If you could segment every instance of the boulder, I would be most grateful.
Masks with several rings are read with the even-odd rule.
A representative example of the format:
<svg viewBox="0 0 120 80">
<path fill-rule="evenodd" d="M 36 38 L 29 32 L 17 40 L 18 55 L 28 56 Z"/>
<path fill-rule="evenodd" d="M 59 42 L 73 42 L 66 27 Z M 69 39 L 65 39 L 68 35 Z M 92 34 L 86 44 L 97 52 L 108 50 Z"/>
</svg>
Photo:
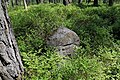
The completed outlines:
<svg viewBox="0 0 120 80">
<path fill-rule="evenodd" d="M 50 37 L 48 37 L 47 41 L 47 45 L 52 46 L 57 48 L 59 53 L 61 54 L 59 55 L 68 56 L 66 55 L 71 56 L 74 55 L 72 53 L 74 52 L 74 48 L 79 45 L 80 41 L 80 40 L 77 34 L 73 31 L 69 29 L 64 27 L 62 27 L 58 28 Z"/>
</svg>

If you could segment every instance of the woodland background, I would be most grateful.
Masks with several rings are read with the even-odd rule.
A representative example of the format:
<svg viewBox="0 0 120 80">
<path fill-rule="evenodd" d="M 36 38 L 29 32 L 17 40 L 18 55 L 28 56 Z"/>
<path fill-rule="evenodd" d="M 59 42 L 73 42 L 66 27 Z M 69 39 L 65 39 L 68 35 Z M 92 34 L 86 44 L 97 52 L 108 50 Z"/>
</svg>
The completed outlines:
<svg viewBox="0 0 120 80">
<path fill-rule="evenodd" d="M 120 80 L 120 1 L 118 0 L 90 0 L 82 0 L 72 0 L 74 1 L 66 0 L 48 0 L 50 1 L 44 0 L 11 0 L 7 3 L 8 7 L 8 10 L 9 14 L 17 41 L 22 58 L 23 63 L 25 70 L 25 74 L 23 77 L 27 80 Z M 66 56 L 67 60 L 65 60 L 63 56 L 58 55 L 55 48 L 50 47 L 46 45 L 45 41 L 48 36 L 56 29 L 61 26 L 61 25 L 67 27 L 72 30 L 76 32 L 80 38 L 80 45 L 76 50 L 74 54 L 76 54 L 77 55 L 71 58 Z M 57 66 L 60 65 L 59 67 Z"/>
</svg>

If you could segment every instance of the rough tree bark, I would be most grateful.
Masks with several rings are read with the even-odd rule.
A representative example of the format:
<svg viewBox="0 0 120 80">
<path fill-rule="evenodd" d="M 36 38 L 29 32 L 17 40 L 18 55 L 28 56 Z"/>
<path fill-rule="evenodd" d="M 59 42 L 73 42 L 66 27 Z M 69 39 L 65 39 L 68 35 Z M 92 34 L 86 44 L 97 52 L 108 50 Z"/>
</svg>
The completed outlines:
<svg viewBox="0 0 120 80">
<path fill-rule="evenodd" d="M 18 48 L 15 38 L 13 34 L 13 32 L 10 22 L 6 8 L 5 1 L 6 0 L 0 0 L 0 80 L 20 80 L 22 79 L 22 75 L 24 71 L 23 68 L 22 62 L 21 61 L 21 57 L 20 57 Z"/>
</svg>

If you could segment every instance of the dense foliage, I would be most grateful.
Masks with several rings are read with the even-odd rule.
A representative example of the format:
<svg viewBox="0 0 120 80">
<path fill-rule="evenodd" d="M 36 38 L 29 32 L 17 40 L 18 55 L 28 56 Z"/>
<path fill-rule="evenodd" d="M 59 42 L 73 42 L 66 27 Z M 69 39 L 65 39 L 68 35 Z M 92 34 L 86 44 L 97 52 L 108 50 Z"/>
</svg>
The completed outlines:
<svg viewBox="0 0 120 80">
<path fill-rule="evenodd" d="M 30 80 L 28 79 L 35 80 L 119 80 L 120 78 L 120 34 L 120 5 L 116 5 L 111 7 L 106 6 L 92 7 L 84 7 L 84 6 L 81 8 L 74 5 L 64 6 L 60 4 L 41 4 L 39 5 L 29 6 L 27 11 L 21 9 L 9 10 L 9 13 L 17 40 L 24 64 L 26 72 L 25 76 L 24 76 L 26 80 Z M 64 26 L 69 28 L 74 31 L 79 35 L 80 39 L 80 46 L 76 49 L 75 56 L 71 58 L 67 57 L 62 57 L 59 55 L 57 53 L 53 48 L 46 46 L 45 42 L 48 36 L 49 37 L 59 26 Z"/>
</svg>

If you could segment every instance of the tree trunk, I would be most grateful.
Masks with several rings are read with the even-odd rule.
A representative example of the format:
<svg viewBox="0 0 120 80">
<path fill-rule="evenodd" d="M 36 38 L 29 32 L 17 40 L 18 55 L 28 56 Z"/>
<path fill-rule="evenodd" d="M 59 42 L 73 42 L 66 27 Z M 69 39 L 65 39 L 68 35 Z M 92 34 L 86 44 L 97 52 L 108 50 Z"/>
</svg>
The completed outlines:
<svg viewBox="0 0 120 80">
<path fill-rule="evenodd" d="M 38 0 L 36 0 L 36 3 L 39 4 L 41 2 Z"/>
<path fill-rule="evenodd" d="M 30 4 L 30 0 L 26 0 L 27 6 Z"/>
<path fill-rule="evenodd" d="M 109 6 L 112 6 L 113 4 L 113 0 L 109 0 Z"/>
<path fill-rule="evenodd" d="M 91 1 L 92 0 L 86 0 L 86 2 L 88 5 Z"/>
<path fill-rule="evenodd" d="M 44 3 L 44 0 L 40 0 L 40 3 Z"/>
<path fill-rule="evenodd" d="M 14 3 L 13 0 L 11 0 L 11 4 L 13 8 L 14 7 Z"/>
<path fill-rule="evenodd" d="M 18 47 L 14 36 L 13 33 L 12 26 L 11 28 L 10 22 L 6 8 L 5 1 L 6 0 L 0 0 L 0 80 L 20 80 L 22 79 L 22 75 L 24 70 L 23 71 L 23 66 L 21 60 L 21 56 L 20 58 Z"/>
<path fill-rule="evenodd" d="M 78 4 L 82 4 L 82 0 L 78 0 Z"/>
<path fill-rule="evenodd" d="M 18 0 L 15 0 L 15 4 L 18 5 Z"/>
<path fill-rule="evenodd" d="M 73 0 L 63 0 L 63 4 L 66 5 L 70 4 L 72 1 Z"/>
<path fill-rule="evenodd" d="M 49 3 L 54 3 L 54 0 L 49 0 Z"/>
<path fill-rule="evenodd" d="M 26 0 L 23 0 L 24 8 L 26 11 L 27 9 L 27 5 Z"/>
<path fill-rule="evenodd" d="M 103 0 L 103 3 L 107 3 L 107 0 Z"/>
<path fill-rule="evenodd" d="M 98 0 L 94 0 L 94 6 L 98 6 Z"/>
</svg>

